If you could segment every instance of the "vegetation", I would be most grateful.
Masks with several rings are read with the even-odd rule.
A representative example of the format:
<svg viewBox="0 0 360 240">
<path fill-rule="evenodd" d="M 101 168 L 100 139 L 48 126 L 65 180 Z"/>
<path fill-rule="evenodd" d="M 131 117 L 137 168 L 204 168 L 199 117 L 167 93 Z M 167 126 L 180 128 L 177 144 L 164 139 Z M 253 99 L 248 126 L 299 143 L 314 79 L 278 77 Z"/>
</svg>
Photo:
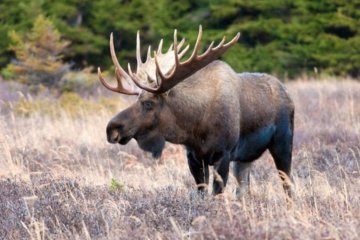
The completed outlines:
<svg viewBox="0 0 360 240">
<path fill-rule="evenodd" d="M 82 97 L 78 94 L 74 92 L 65 92 L 58 99 L 38 97 L 34 99 L 32 98 L 26 98 L 25 96 L 21 96 L 19 100 L 12 104 L 11 103 L 12 108 L 8 106 L 14 114 L 24 117 L 30 117 L 33 115 L 45 115 L 52 118 L 55 118 L 65 114 L 69 117 L 76 118 L 84 115 L 85 114 L 87 115 L 96 114 L 100 112 L 114 111 L 120 108 L 127 106 L 127 103 L 118 99 L 109 97 L 100 97 L 96 99 L 86 99 Z M 2 107 L 7 107 L 4 103 Z"/>
<path fill-rule="evenodd" d="M 41 86 L 52 87 L 58 84 L 62 77 L 68 70 L 69 66 L 61 61 L 61 54 L 64 52 L 68 42 L 61 40 L 59 32 L 54 27 L 51 22 L 41 15 L 36 18 L 33 29 L 22 38 L 16 32 L 12 31 L 9 34 L 11 41 L 10 49 L 14 51 L 16 56 L 17 61 L 8 65 L 7 70 L 11 77 L 22 83 L 23 83 L 37 87 Z"/>
<path fill-rule="evenodd" d="M 110 190 L 115 191 L 122 191 L 124 186 L 117 180 L 113 178 L 111 179 Z"/>
<path fill-rule="evenodd" d="M 195 185 L 188 168 L 184 151 L 181 147 L 168 145 L 161 160 L 154 160 L 140 150 L 134 141 L 125 146 L 111 145 L 106 142 L 105 125 L 116 111 L 100 111 L 95 114 L 84 113 L 75 119 L 64 113 L 53 119 L 45 114 L 33 114 L 26 118 L 18 114 L 0 115 L 0 238 L 5 239 L 185 239 L 305 239 L 360 239 L 360 147 L 360 87 L 360 83 L 353 81 L 324 81 L 315 82 L 288 82 L 287 87 L 296 105 L 295 133 L 293 159 L 293 174 L 295 182 L 295 199 L 291 208 L 287 208 L 284 193 L 271 156 L 267 153 L 254 163 L 251 174 L 251 194 L 240 201 L 234 200 L 235 179 L 231 176 L 225 194 L 215 198 L 211 196 L 198 197 L 195 192 Z"/>
<path fill-rule="evenodd" d="M 336 77 L 330 81 L 328 75 L 360 77 L 360 2 L 336 0 L 276 0 L 272 1 L 216 0 L 149 1 L 139 0 L 0 0 L 0 239 L 230 239 L 234 238 L 255 239 L 360 239 L 360 88 L 360 82 Z M 113 94 L 101 87 L 94 71 L 97 66 L 113 70 L 109 52 L 108 37 L 114 31 L 116 48 L 122 64 L 135 61 L 135 32 L 140 29 L 144 56 L 149 43 L 154 47 L 163 36 L 165 48 L 170 45 L 174 28 L 192 44 L 195 40 L 199 23 L 204 27 L 204 42 L 221 39 L 223 34 L 230 37 L 238 31 L 242 33 L 239 43 L 222 57 L 237 71 L 256 71 L 272 73 L 285 78 L 302 77 L 303 81 L 287 82 L 287 87 L 295 103 L 295 130 L 292 172 L 295 184 L 295 197 L 291 206 L 287 209 L 285 196 L 271 157 L 267 152 L 252 166 L 251 193 L 239 201 L 234 199 L 235 179 L 231 176 L 225 193 L 219 197 L 206 196 L 200 197 L 196 194 L 194 182 L 187 166 L 186 155 L 182 147 L 168 144 L 161 159 L 155 160 L 140 150 L 133 140 L 125 146 L 107 144 L 105 130 L 106 124 L 113 115 L 126 107 L 134 99 Z M 310 81 L 308 76 L 313 74 L 322 81 Z"/>
<path fill-rule="evenodd" d="M 11 32 L 15 31 L 19 36 L 27 34 L 31 29 L 36 18 L 40 15 L 46 16 L 57 28 L 63 37 L 72 44 L 64 54 L 64 61 L 73 63 L 74 68 L 93 66 L 111 67 L 108 46 L 108 39 L 110 32 L 115 32 L 116 46 L 123 62 L 134 61 L 135 37 L 137 29 L 141 30 L 144 55 L 148 44 L 156 45 L 163 36 L 167 46 L 172 40 L 172 30 L 177 27 L 180 34 L 187 37 L 190 42 L 194 42 L 197 32 L 197 25 L 202 24 L 205 30 L 204 41 L 209 43 L 210 39 L 220 39 L 224 33 L 230 37 L 240 30 L 242 34 L 239 44 L 222 57 L 238 71 L 256 71 L 273 73 L 283 77 L 294 77 L 304 74 L 320 73 L 356 77 L 360 75 L 360 1 L 324 0 L 315 1 L 305 0 L 247 1 L 246 0 L 176 1 L 167 0 L 151 1 L 133 0 L 129 1 L 119 0 L 96 1 L 84 0 L 63 0 L 54 2 L 49 0 L 5 0 L 0 2 L 0 36 L 0 66 L 5 67 L 16 55 L 10 41 L 15 37 Z"/>
</svg>

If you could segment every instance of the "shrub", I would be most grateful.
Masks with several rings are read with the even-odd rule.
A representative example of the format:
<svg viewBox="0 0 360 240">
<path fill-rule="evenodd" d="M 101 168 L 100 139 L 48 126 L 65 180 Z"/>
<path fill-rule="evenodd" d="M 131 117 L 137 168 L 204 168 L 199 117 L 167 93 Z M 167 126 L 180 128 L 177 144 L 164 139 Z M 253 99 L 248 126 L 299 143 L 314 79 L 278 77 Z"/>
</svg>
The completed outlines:
<svg viewBox="0 0 360 240">
<path fill-rule="evenodd" d="M 111 179 L 110 190 L 115 191 L 122 191 L 124 187 L 125 186 L 116 179 L 113 178 Z"/>
</svg>

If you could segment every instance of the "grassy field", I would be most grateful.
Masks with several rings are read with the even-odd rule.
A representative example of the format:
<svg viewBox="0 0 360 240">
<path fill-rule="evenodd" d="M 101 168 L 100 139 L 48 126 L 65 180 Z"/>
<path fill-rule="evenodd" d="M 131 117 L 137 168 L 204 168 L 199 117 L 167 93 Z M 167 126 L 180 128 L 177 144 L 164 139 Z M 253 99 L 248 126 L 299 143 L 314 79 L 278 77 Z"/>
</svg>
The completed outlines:
<svg viewBox="0 0 360 240">
<path fill-rule="evenodd" d="M 168 145 L 161 159 L 157 160 L 139 150 L 135 141 L 125 146 L 107 144 L 104 127 L 115 112 L 99 111 L 95 114 L 85 113 L 74 118 L 61 109 L 56 117 L 35 113 L 26 118 L 11 111 L 3 111 L 0 120 L 0 239 L 194 239 L 360 239 L 360 82 L 345 80 L 336 82 L 328 80 L 319 82 L 303 81 L 288 83 L 287 87 L 296 104 L 295 135 L 293 157 L 293 174 L 295 182 L 295 197 L 292 207 L 287 207 L 285 196 L 272 159 L 267 152 L 253 165 L 251 175 L 251 194 L 236 202 L 233 193 L 236 181 L 231 177 L 225 193 L 219 197 L 206 196 L 202 199 L 196 195 L 195 184 L 188 168 L 182 147 Z"/>
</svg>

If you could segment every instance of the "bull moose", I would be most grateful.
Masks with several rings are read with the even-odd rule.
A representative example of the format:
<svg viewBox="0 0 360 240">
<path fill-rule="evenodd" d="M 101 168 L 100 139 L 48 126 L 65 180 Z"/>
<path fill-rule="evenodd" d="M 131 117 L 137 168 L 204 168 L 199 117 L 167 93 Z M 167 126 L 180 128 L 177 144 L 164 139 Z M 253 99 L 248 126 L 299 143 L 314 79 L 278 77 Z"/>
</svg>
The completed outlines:
<svg viewBox="0 0 360 240">
<path fill-rule="evenodd" d="M 136 47 L 137 69 L 135 74 L 128 63 L 128 73 L 120 65 L 115 54 L 113 39 L 113 35 L 110 36 L 110 49 L 112 60 L 115 66 L 116 87 L 111 86 L 103 77 L 99 67 L 98 76 L 102 84 L 109 90 L 128 95 L 137 95 L 138 99 L 133 105 L 121 112 L 111 119 L 106 128 L 107 140 L 111 143 L 127 144 L 132 138 L 136 140 L 140 148 L 151 153 L 156 158 L 161 156 L 166 141 L 176 144 L 183 144 L 186 149 L 189 168 L 200 192 L 206 190 L 209 182 L 209 166 L 213 166 L 214 172 L 213 193 L 218 194 L 223 192 L 228 179 L 230 161 L 234 163 L 233 170 L 238 183 L 237 194 L 249 189 L 250 164 L 268 149 L 274 160 L 286 192 L 290 195 L 290 185 L 285 176 L 290 176 L 294 122 L 294 105 L 283 84 L 274 77 L 266 74 L 252 73 L 237 73 L 226 63 L 217 59 L 228 49 L 236 44 L 240 36 L 240 32 L 230 41 L 225 44 L 225 36 L 216 47 L 213 41 L 204 53 L 199 54 L 202 35 L 202 29 L 200 25 L 196 42 L 190 57 L 185 61 L 180 61 L 189 48 L 188 44 L 183 50 L 184 39 L 178 43 L 177 34 L 175 29 L 173 43 L 165 54 L 162 50 L 163 40 L 160 41 L 158 48 L 152 55 L 150 46 L 147 53 L 147 58 L 145 62 L 141 60 L 139 31 L 137 32 Z"/>
</svg>

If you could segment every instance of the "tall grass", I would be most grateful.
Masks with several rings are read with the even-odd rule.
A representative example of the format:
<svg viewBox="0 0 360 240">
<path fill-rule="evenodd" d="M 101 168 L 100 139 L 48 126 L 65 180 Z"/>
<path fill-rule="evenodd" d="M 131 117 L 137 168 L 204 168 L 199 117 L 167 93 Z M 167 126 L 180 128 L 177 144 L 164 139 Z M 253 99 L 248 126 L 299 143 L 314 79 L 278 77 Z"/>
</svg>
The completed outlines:
<svg viewBox="0 0 360 240">
<path fill-rule="evenodd" d="M 93 114 L 85 112 L 75 117 L 60 109 L 57 117 L 35 113 L 25 117 L 10 111 L 0 117 L 0 239 L 36 239 L 226 239 L 360 239 L 360 82 L 347 81 L 295 82 L 286 85 L 296 104 L 295 131 L 293 158 L 293 175 L 295 183 L 295 195 L 292 206 L 288 207 L 272 158 L 267 152 L 253 165 L 251 175 L 251 194 L 237 201 L 232 194 L 236 184 L 231 176 L 225 194 L 216 197 L 208 196 L 200 197 L 196 194 L 195 187 L 182 147 L 169 144 L 160 160 L 155 160 L 138 149 L 136 142 L 130 142 L 127 146 L 111 145 L 106 142 L 105 125 L 115 112 L 104 110 Z"/>
</svg>

